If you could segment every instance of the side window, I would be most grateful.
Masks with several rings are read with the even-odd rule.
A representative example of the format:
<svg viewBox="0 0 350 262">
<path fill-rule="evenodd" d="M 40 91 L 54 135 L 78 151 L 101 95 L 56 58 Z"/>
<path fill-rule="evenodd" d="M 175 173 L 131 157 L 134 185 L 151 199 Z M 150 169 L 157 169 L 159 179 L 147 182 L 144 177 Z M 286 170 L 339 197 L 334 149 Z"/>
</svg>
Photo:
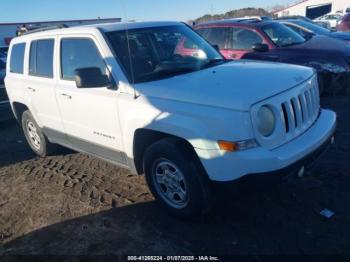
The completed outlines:
<svg viewBox="0 0 350 262">
<path fill-rule="evenodd" d="M 93 40 L 86 38 L 87 39 L 77 38 L 61 39 L 61 75 L 62 79 L 69 80 L 74 80 L 75 74 L 75 70 L 83 68 L 94 67 L 100 68 L 100 69 L 103 74 L 106 73 L 106 66 Z"/>
<path fill-rule="evenodd" d="M 54 41 L 53 39 L 49 39 L 47 40 L 43 40 L 33 41 L 31 44 L 30 53 L 29 70 L 29 74 L 31 75 L 44 77 L 53 78 L 53 63 L 54 45 Z"/>
<path fill-rule="evenodd" d="M 13 45 L 11 53 L 10 64 L 10 72 L 12 73 L 23 74 L 24 62 L 25 44 L 26 43 L 20 43 L 22 44 L 17 44 Z"/>
<path fill-rule="evenodd" d="M 210 43 L 210 44 L 219 46 L 220 49 L 230 49 L 229 37 L 231 30 L 231 28 L 227 27 L 219 27 L 215 28 L 211 28 L 201 29 L 197 30 L 198 33 Z"/>
<path fill-rule="evenodd" d="M 255 32 L 251 30 L 242 28 L 233 28 L 231 43 L 233 49 L 238 50 L 251 50 L 253 45 L 256 44 L 261 44 L 263 43 L 263 39 Z"/>
</svg>

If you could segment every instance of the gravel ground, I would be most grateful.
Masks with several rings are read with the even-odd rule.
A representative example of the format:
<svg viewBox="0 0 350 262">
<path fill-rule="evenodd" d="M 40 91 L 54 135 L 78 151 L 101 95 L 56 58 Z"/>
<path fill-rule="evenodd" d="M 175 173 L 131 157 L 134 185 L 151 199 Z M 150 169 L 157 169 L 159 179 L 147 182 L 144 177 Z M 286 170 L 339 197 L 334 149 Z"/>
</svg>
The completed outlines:
<svg viewBox="0 0 350 262">
<path fill-rule="evenodd" d="M 226 255 L 301 254 L 350 254 L 350 163 L 350 107 L 348 98 L 327 98 L 322 101 L 324 106 L 336 110 L 339 117 L 339 124 L 336 143 L 318 165 L 308 172 L 308 177 L 287 182 L 264 191 L 227 195 L 225 199 L 221 199 L 212 214 L 199 221 L 183 221 L 167 215 L 155 202 L 147 187 L 143 176 L 135 176 L 124 170 L 92 157 L 66 150 L 55 156 L 40 159 L 31 153 L 17 124 L 13 121 L 0 123 L 0 254 L 4 260 L 12 260 L 14 255 L 75 255 L 79 256 L 169 254 L 185 255 L 198 254 Z M 336 214 L 329 219 L 323 217 L 318 213 L 325 208 L 332 210 Z"/>
</svg>

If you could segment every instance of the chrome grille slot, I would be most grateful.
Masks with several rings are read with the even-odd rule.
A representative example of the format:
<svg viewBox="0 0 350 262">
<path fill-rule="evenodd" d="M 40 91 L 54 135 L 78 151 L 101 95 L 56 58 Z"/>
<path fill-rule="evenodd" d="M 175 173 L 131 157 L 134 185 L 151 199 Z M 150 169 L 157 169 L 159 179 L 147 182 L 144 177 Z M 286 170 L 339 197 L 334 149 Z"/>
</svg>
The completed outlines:
<svg viewBox="0 0 350 262">
<path fill-rule="evenodd" d="M 291 101 L 294 109 L 296 125 L 296 128 L 301 128 L 303 123 L 302 111 L 301 106 L 299 99 L 295 98 L 294 97 Z"/>
<path fill-rule="evenodd" d="M 288 115 L 286 107 L 284 103 L 281 105 L 283 120 L 284 118 L 285 130 L 287 134 L 289 131 L 289 126 Z"/>
<path fill-rule="evenodd" d="M 283 112 L 285 127 L 286 133 L 289 133 L 294 131 L 297 126 L 296 120 L 295 109 L 292 103 L 292 100 L 291 100 L 283 103 L 281 106 Z"/>
<path fill-rule="evenodd" d="M 306 104 L 308 114 L 307 121 L 309 122 L 312 118 L 312 107 L 310 95 L 309 90 L 308 90 L 303 94 L 305 94 Z"/>
<path fill-rule="evenodd" d="M 319 102 L 318 87 L 313 81 L 312 85 L 302 92 L 297 96 L 293 97 L 289 100 L 282 103 L 280 108 L 282 120 L 283 120 L 286 133 L 293 133 L 296 129 L 301 131 L 312 122 L 315 120 L 319 111 Z"/>
<path fill-rule="evenodd" d="M 300 95 L 299 94 L 298 99 L 300 105 L 302 120 L 302 124 L 305 120 L 306 122 L 306 117 L 305 106 L 303 105 L 304 99 L 303 101 L 303 97 L 304 96 Z"/>
<path fill-rule="evenodd" d="M 314 118 L 317 117 L 319 105 L 318 97 L 318 93 L 315 87 L 318 87 L 316 86 L 314 84 L 310 90 L 311 94 L 312 94 L 312 98 L 314 107 L 313 112 L 313 116 Z"/>
</svg>

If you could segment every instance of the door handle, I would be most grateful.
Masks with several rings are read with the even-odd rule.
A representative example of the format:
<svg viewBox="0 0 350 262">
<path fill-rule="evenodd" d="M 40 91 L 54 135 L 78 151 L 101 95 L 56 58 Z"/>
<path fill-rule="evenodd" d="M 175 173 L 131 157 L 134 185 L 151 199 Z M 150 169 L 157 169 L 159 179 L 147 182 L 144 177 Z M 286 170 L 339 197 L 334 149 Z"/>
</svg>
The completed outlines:
<svg viewBox="0 0 350 262">
<path fill-rule="evenodd" d="M 64 93 L 60 95 L 67 99 L 72 99 L 72 96 L 71 96 L 67 94 Z"/>
<path fill-rule="evenodd" d="M 27 87 L 28 90 L 32 92 L 36 92 L 36 89 L 35 89 L 31 87 Z"/>
</svg>

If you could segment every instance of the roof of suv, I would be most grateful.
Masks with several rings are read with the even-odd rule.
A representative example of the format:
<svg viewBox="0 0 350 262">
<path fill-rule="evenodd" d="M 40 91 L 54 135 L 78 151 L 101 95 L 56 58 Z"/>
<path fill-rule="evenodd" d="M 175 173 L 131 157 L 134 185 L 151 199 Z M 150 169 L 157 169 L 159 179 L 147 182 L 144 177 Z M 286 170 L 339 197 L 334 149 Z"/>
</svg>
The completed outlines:
<svg viewBox="0 0 350 262">
<path fill-rule="evenodd" d="M 139 22 L 119 23 L 112 23 L 95 25 L 95 27 L 100 29 L 105 32 L 115 31 L 129 29 L 134 29 L 145 28 L 163 26 L 180 25 L 184 25 L 184 23 L 180 22 L 167 21 L 164 21 L 160 22 Z"/>
<path fill-rule="evenodd" d="M 162 22 L 133 22 L 121 23 L 123 22 L 115 23 L 97 24 L 78 26 L 66 27 L 51 29 L 45 30 L 45 28 L 41 31 L 39 30 L 31 33 L 30 31 L 22 36 L 17 38 L 25 38 L 29 36 L 33 37 L 40 36 L 48 34 L 60 34 L 64 32 L 73 33 L 77 32 L 81 32 L 91 30 L 101 30 L 104 32 L 123 30 L 130 29 L 128 30 L 143 28 L 155 27 L 162 26 L 183 25 L 185 23 L 168 21 Z"/>
</svg>

